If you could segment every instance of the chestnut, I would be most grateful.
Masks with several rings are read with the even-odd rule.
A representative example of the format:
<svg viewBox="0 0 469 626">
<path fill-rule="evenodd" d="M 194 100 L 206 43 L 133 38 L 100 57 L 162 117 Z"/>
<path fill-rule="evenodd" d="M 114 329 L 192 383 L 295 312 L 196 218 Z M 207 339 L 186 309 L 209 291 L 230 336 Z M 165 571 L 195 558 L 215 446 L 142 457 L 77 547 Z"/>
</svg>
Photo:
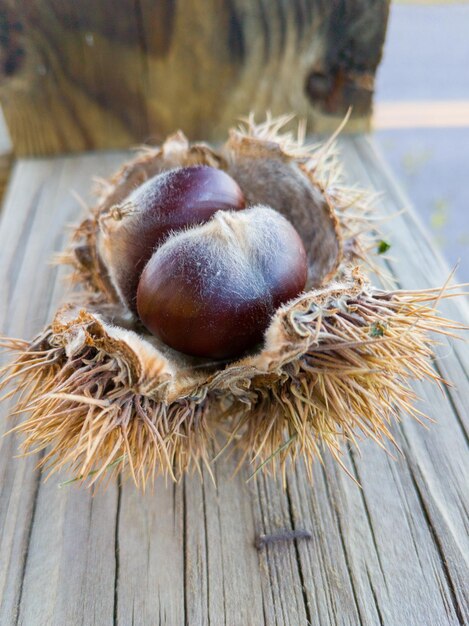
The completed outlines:
<svg viewBox="0 0 469 626">
<path fill-rule="evenodd" d="M 301 238 L 289 221 L 270 207 L 257 206 L 238 212 L 219 211 L 206 224 L 173 234 L 153 254 L 146 265 L 139 282 L 137 294 L 137 306 L 139 317 L 148 330 L 169 346 L 181 352 L 195 356 L 222 359 L 239 356 L 260 342 L 274 312 L 282 304 L 298 295 L 305 287 L 307 276 L 307 258 Z"/>
<path fill-rule="evenodd" d="M 166 171 L 150 179 L 133 191 L 122 204 L 114 206 L 100 218 L 99 252 L 108 270 L 111 279 L 122 300 L 131 310 L 136 311 L 136 295 L 139 278 L 142 271 L 156 247 L 162 243 L 169 233 L 197 224 L 204 223 L 220 210 L 239 210 L 244 208 L 245 204 L 243 193 L 235 181 L 223 171 L 209 166 L 193 166 Z"/>
</svg>

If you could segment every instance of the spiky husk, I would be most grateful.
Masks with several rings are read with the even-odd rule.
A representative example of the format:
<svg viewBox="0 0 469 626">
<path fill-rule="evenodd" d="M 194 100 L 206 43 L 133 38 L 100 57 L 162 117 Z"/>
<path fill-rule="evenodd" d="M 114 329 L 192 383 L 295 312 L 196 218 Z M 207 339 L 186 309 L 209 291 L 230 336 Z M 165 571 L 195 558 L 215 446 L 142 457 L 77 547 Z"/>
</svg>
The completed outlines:
<svg viewBox="0 0 469 626">
<path fill-rule="evenodd" d="M 187 469 L 205 464 L 209 469 L 219 432 L 223 432 L 223 446 L 241 449 L 241 461 L 248 459 L 260 468 L 285 467 L 288 460 L 317 458 L 327 447 L 340 463 L 340 445 L 345 439 L 354 445 L 361 436 L 370 436 L 379 444 L 392 438 L 388 424 L 403 411 L 421 419 L 409 381 L 413 378 L 439 380 L 431 366 L 431 332 L 445 333 L 458 326 L 438 315 L 430 304 L 442 295 L 436 290 L 418 292 L 384 291 L 373 288 L 356 264 L 360 259 L 370 262 L 369 247 L 374 245 L 369 222 L 370 196 L 342 186 L 332 141 L 324 146 L 304 146 L 303 137 L 278 133 L 286 118 L 255 125 L 250 118 L 244 127 L 233 132 L 219 153 L 202 144 L 190 145 L 180 132 L 168 139 L 161 148 L 145 150 L 107 182 L 100 182 L 99 203 L 75 232 L 70 250 L 60 259 L 74 266 L 74 281 L 81 284 L 76 303 L 61 308 L 52 323 L 32 343 L 6 339 L 4 345 L 15 353 L 15 361 L 3 369 L 1 387 L 15 383 L 9 394 L 20 394 L 15 413 L 26 417 L 15 429 L 25 434 L 24 451 L 46 450 L 40 463 L 53 472 L 67 465 L 75 478 L 98 482 L 125 468 L 140 487 L 162 472 L 177 480 Z M 227 170 L 239 181 L 252 202 L 271 191 L 279 167 L 286 176 L 292 167 L 304 174 L 311 185 L 314 215 L 298 212 L 294 201 L 288 218 L 307 229 L 306 217 L 316 226 L 305 237 L 311 236 L 313 277 L 309 291 L 277 311 L 268 328 L 262 349 L 234 363 L 210 363 L 182 356 L 149 336 L 124 311 L 98 254 L 99 216 L 124 200 L 131 189 L 159 171 L 180 165 L 207 164 Z M 254 174 L 271 179 L 267 193 Z"/>
<path fill-rule="evenodd" d="M 68 308 L 60 312 L 54 323 L 30 344 L 11 340 L 8 347 L 18 354 L 14 363 L 6 367 L 2 387 L 14 378 L 21 396 L 15 412 L 28 416 L 15 428 L 25 434 L 24 449 L 31 451 L 48 449 L 41 463 L 53 471 L 69 465 L 75 477 L 89 477 L 92 483 L 126 467 L 137 484 L 143 486 L 161 471 L 177 480 L 187 469 L 204 463 L 210 468 L 209 443 L 221 428 L 227 441 L 242 449 L 242 458 L 268 469 L 270 460 L 284 469 L 288 459 L 320 457 L 326 447 L 340 463 L 340 448 L 344 439 L 355 445 L 362 434 L 371 437 L 382 446 L 385 439 L 393 440 L 388 426 L 403 410 L 419 420 L 422 415 L 413 405 L 415 398 L 408 379 L 439 379 L 431 366 L 431 332 L 447 333 L 458 326 L 437 315 L 431 304 L 440 294 L 434 290 L 418 292 L 388 292 L 374 289 L 357 270 L 341 281 L 302 297 L 277 312 L 268 331 L 265 348 L 260 354 L 226 366 L 222 371 L 205 372 L 183 383 L 183 371 L 174 370 L 147 346 L 142 352 L 142 340 L 136 334 L 113 327 L 101 317 Z"/>
</svg>

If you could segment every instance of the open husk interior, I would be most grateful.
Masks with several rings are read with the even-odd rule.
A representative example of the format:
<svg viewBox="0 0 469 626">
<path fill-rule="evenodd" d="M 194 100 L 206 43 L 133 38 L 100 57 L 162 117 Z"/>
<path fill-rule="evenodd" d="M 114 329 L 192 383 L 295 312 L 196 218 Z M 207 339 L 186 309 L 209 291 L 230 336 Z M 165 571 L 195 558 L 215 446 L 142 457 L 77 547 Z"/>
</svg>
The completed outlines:
<svg viewBox="0 0 469 626">
<path fill-rule="evenodd" d="M 222 447 L 239 446 L 241 462 L 248 459 L 263 468 L 279 465 L 283 470 L 288 459 L 319 457 L 326 446 L 340 463 L 340 443 L 345 439 L 353 443 L 364 434 L 380 443 L 391 436 L 388 424 L 403 410 L 418 418 L 409 379 L 437 378 L 431 367 L 431 331 L 446 332 L 455 325 L 437 315 L 431 304 L 439 295 L 438 291 L 416 292 L 383 291 L 373 288 L 356 262 L 366 259 L 369 242 L 363 234 L 369 208 L 360 193 L 341 186 L 331 144 L 312 147 L 279 132 L 282 121 L 269 121 L 256 127 L 250 120 L 244 128 L 231 132 L 228 141 L 218 152 L 203 144 L 190 145 L 181 132 L 169 138 L 161 148 L 146 149 L 108 181 L 101 182 L 98 204 L 75 232 L 70 249 L 61 260 L 73 264 L 78 304 L 63 305 L 50 326 L 31 342 L 10 340 L 5 343 L 17 356 L 4 370 L 2 387 L 13 381 L 20 398 L 15 412 L 27 415 L 17 428 L 25 434 L 25 450 L 47 450 L 41 462 L 52 471 L 68 466 L 74 477 L 95 482 L 125 468 L 141 487 L 161 471 L 177 480 L 190 466 L 211 465 L 216 433 L 223 432 Z M 148 334 L 123 308 L 98 253 L 99 217 L 124 202 L 131 190 L 159 172 L 179 166 L 206 164 L 226 170 L 239 184 L 250 204 L 267 204 L 284 214 L 302 235 L 309 257 L 309 290 L 278 310 L 266 332 L 264 346 L 237 362 L 211 363 L 175 352 Z"/>
</svg>

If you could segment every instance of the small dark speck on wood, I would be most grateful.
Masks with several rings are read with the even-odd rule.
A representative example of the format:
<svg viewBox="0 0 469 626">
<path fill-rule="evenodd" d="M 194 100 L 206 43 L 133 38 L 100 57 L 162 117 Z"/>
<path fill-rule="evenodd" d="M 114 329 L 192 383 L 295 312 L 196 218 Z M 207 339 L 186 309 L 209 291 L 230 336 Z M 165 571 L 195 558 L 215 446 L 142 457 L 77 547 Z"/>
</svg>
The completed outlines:
<svg viewBox="0 0 469 626">
<path fill-rule="evenodd" d="M 256 548 L 259 550 L 269 544 L 273 543 L 297 540 L 298 539 L 310 540 L 312 536 L 310 532 L 305 530 L 300 529 L 296 530 L 290 530 L 286 529 L 273 534 L 262 534 L 257 537 L 255 543 Z"/>
</svg>

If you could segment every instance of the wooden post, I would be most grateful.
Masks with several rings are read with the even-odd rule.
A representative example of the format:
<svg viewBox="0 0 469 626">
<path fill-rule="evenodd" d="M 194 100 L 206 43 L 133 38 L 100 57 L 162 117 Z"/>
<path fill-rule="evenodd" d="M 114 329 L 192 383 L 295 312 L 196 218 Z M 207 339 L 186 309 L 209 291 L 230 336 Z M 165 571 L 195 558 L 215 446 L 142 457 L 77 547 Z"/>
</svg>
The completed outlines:
<svg viewBox="0 0 469 626">
<path fill-rule="evenodd" d="M 261 119 L 269 109 L 274 115 L 292 112 L 308 120 L 310 130 L 325 131 L 335 128 L 349 107 L 353 106 L 351 130 L 364 130 L 368 126 L 376 67 L 380 60 L 390 0 L 145 0 L 0 0 L 0 96 L 16 155 L 35 155 L 126 146 L 147 141 L 157 141 L 179 127 L 193 139 L 217 140 L 236 119 L 252 111 Z"/>
<path fill-rule="evenodd" d="M 11 142 L 2 112 L 0 110 L 0 206 L 7 186 L 13 162 L 12 149 Z"/>
</svg>

